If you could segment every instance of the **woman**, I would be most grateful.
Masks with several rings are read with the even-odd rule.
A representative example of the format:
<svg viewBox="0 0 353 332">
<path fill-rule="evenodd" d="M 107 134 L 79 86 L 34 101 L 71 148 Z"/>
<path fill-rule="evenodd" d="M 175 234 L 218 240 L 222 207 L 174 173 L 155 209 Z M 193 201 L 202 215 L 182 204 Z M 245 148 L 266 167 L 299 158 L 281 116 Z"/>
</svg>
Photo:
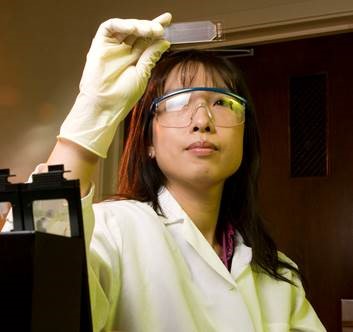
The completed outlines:
<svg viewBox="0 0 353 332">
<path fill-rule="evenodd" d="M 93 41 L 80 85 L 80 93 L 70 114 L 62 125 L 57 144 L 47 163 L 64 163 L 73 178 L 80 178 L 87 247 L 89 251 L 89 270 L 91 301 L 95 331 L 123 330 L 128 331 L 325 331 L 306 298 L 296 265 L 278 251 L 263 227 L 256 206 L 256 186 L 259 164 L 259 146 L 255 117 L 243 81 L 228 62 L 210 54 L 196 51 L 163 56 L 150 75 L 152 69 L 170 44 L 163 39 L 163 28 L 170 23 L 171 14 L 164 14 L 152 21 L 125 20 L 113 19 L 102 24 Z M 105 202 L 92 206 L 93 187 L 90 180 L 99 156 L 104 158 L 118 124 L 136 103 L 120 172 L 119 199 Z"/>
</svg>

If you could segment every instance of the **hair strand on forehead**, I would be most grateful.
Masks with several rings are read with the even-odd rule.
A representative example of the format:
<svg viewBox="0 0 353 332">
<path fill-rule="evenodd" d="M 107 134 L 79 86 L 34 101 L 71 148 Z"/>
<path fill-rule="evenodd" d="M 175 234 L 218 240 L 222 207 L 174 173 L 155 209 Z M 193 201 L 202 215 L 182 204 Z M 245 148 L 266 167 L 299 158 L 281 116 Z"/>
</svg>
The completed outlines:
<svg viewBox="0 0 353 332">
<path fill-rule="evenodd" d="M 216 68 L 210 66 L 206 66 L 204 63 L 191 60 L 180 63 L 174 68 L 181 84 L 182 88 L 193 86 L 193 83 L 201 71 L 205 76 L 201 78 L 204 81 L 203 86 L 212 87 L 226 88 L 230 90 L 233 90 L 232 82 L 218 72 Z"/>
</svg>

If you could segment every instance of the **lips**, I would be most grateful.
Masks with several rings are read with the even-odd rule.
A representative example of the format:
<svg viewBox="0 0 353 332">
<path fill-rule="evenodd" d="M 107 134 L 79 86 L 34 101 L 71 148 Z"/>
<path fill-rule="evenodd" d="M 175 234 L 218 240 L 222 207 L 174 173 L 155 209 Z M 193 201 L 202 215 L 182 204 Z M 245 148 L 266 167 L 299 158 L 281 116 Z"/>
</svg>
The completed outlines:
<svg viewBox="0 0 353 332">
<path fill-rule="evenodd" d="M 201 149 L 209 149 L 217 151 L 218 149 L 215 144 L 211 143 L 212 142 L 202 141 L 198 141 L 189 145 L 186 149 L 186 150 Z"/>
</svg>

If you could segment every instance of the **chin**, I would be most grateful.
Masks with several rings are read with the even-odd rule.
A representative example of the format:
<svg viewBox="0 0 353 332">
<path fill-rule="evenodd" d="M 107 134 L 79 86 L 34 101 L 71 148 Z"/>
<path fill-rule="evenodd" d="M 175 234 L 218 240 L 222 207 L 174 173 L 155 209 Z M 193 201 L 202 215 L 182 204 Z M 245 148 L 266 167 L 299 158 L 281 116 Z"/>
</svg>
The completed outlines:
<svg viewBox="0 0 353 332">
<path fill-rule="evenodd" d="M 211 187 L 221 185 L 225 182 L 226 178 L 227 177 L 207 174 L 202 174 L 201 172 L 197 174 L 194 174 L 191 178 L 190 177 L 188 182 L 193 186 L 205 188 L 207 187 Z"/>
</svg>

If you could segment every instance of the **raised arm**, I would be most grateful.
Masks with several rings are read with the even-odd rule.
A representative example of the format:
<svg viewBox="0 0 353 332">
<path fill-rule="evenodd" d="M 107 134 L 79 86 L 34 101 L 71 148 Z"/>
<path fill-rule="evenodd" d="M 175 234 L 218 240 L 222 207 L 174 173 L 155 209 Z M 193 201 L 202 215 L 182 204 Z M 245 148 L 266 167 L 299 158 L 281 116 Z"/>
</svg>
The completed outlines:
<svg viewBox="0 0 353 332">
<path fill-rule="evenodd" d="M 65 120 L 61 127 L 57 142 L 47 162 L 49 164 L 63 163 L 65 168 L 72 171 L 66 177 L 71 178 L 79 178 L 81 183 L 81 196 L 85 195 L 89 189 L 91 178 L 93 174 L 99 157 L 105 158 L 119 123 L 123 120 L 144 92 L 152 69 L 161 56 L 169 47 L 169 42 L 163 39 L 164 27 L 170 24 L 171 16 L 168 12 L 151 21 L 130 19 L 111 19 L 103 23 L 99 28 L 90 48 L 80 84 L 80 92 L 71 111 Z"/>
</svg>

